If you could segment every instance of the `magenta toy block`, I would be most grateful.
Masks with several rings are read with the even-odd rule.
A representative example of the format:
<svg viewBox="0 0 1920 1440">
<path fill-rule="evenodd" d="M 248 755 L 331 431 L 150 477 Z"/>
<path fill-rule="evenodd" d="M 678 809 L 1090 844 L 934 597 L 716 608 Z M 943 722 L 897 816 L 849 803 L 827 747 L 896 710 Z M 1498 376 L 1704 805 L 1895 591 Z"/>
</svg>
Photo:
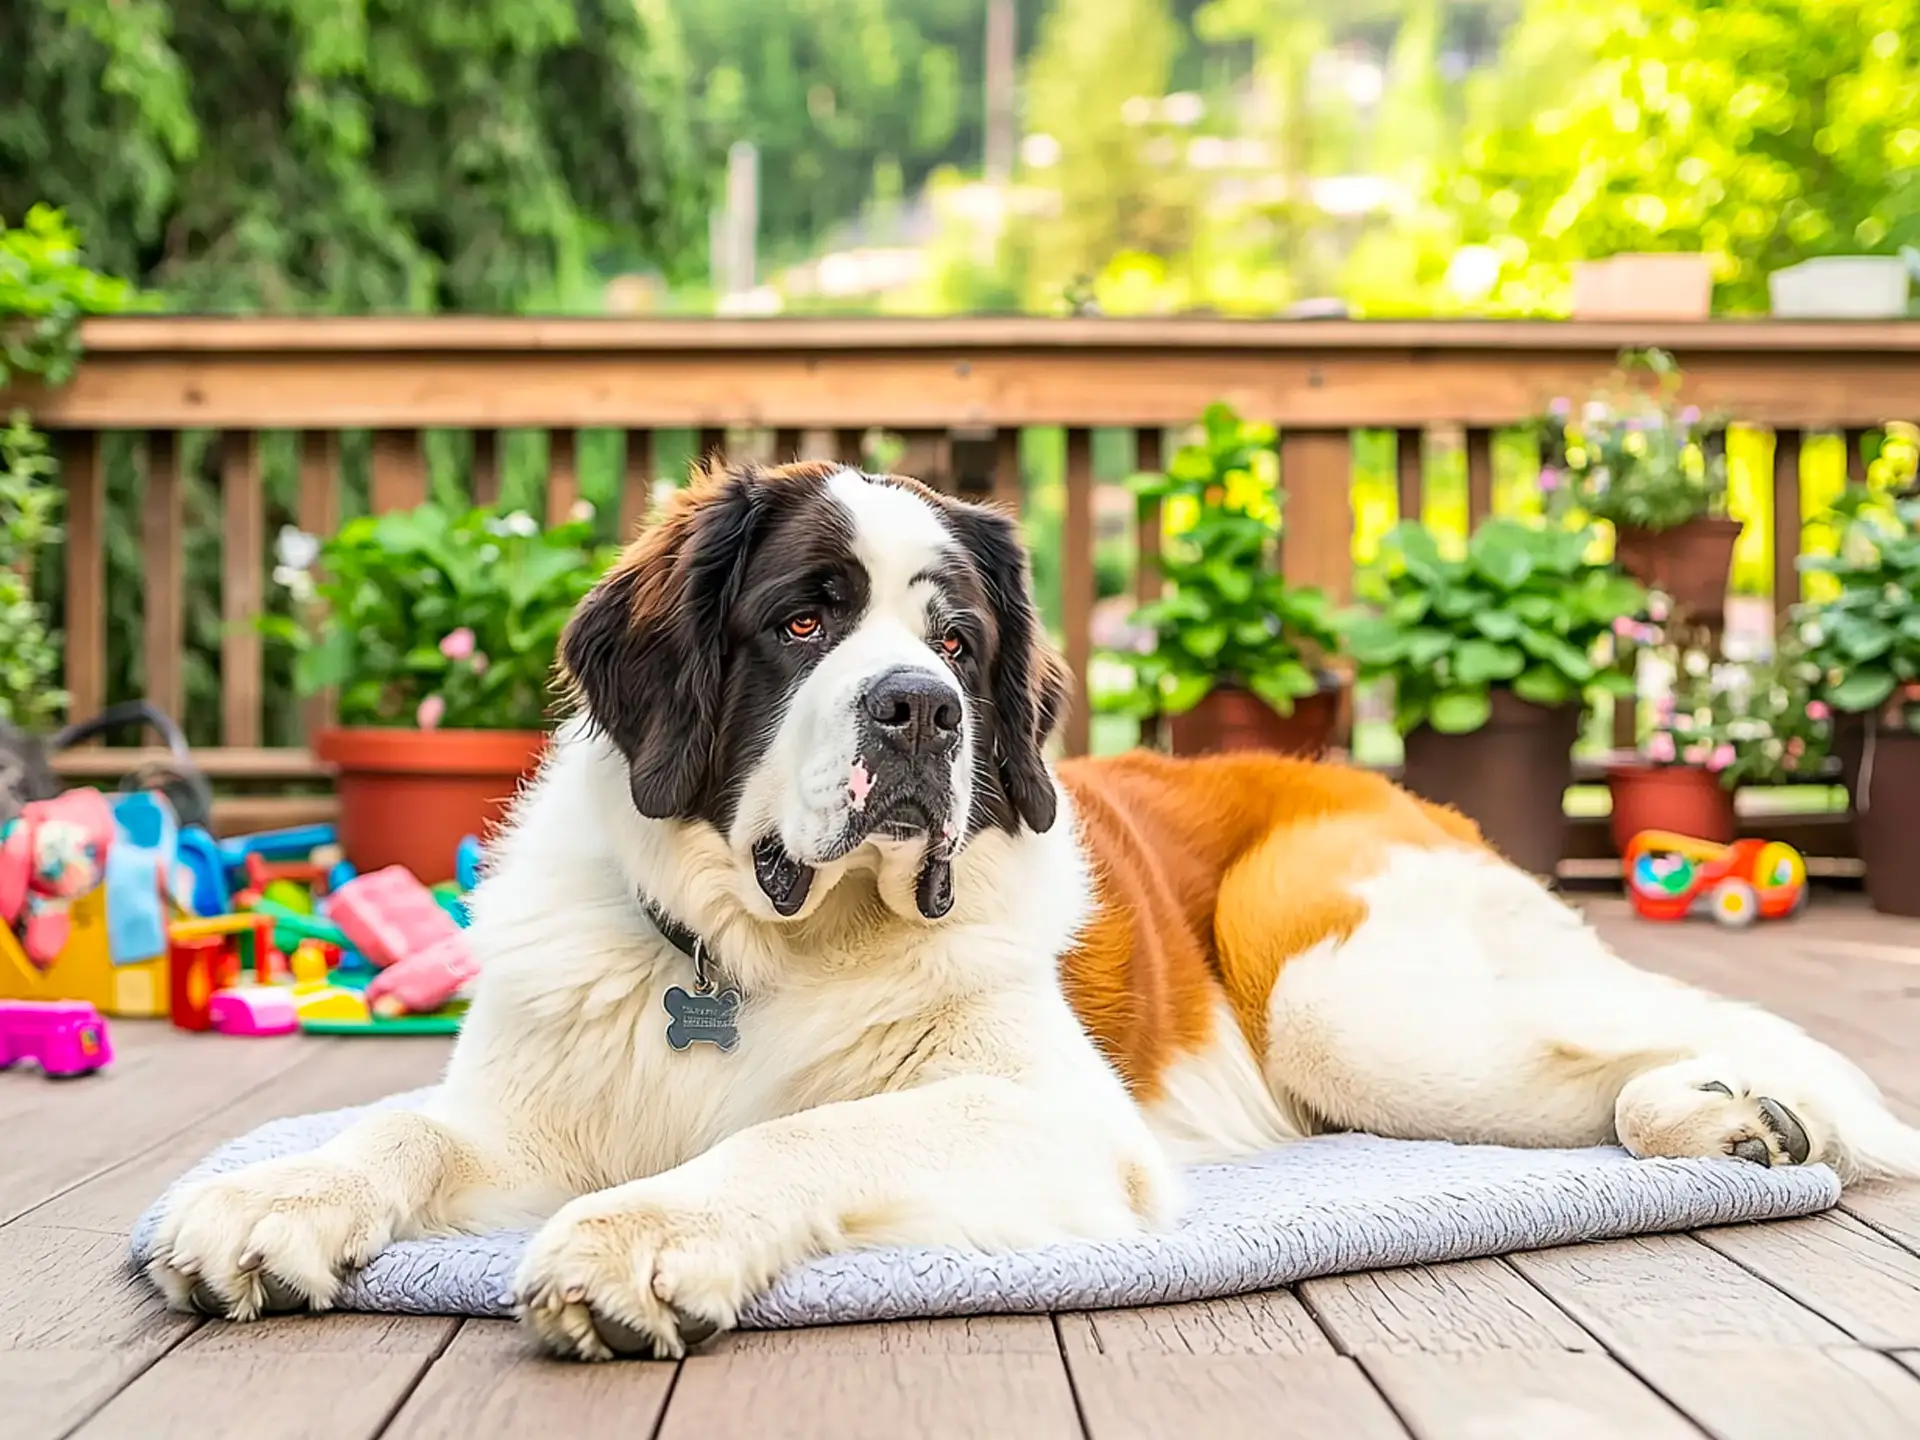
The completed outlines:
<svg viewBox="0 0 1920 1440">
<path fill-rule="evenodd" d="M 428 1014 L 447 1004 L 478 972 L 478 967 L 467 948 L 464 936 L 457 933 L 381 971 L 366 987 L 365 996 L 375 1015 Z"/>
<path fill-rule="evenodd" d="M 240 1036 L 266 1036 L 290 1033 L 299 1028 L 295 1002 L 291 991 L 271 986 L 246 986 L 220 990 L 212 996 L 209 1005 L 211 1028 L 221 1034 Z"/>
<path fill-rule="evenodd" d="M 403 866 L 392 866 L 355 878 L 331 897 L 327 916 L 372 965 L 383 968 L 423 952 L 436 943 L 459 933 L 458 925 L 423 884 Z"/>
<path fill-rule="evenodd" d="M 0 1001 L 0 1069 L 26 1059 L 36 1061 L 45 1075 L 52 1077 L 78 1075 L 103 1068 L 112 1061 L 113 1053 L 107 1024 L 92 1004 L 84 1001 Z"/>
</svg>

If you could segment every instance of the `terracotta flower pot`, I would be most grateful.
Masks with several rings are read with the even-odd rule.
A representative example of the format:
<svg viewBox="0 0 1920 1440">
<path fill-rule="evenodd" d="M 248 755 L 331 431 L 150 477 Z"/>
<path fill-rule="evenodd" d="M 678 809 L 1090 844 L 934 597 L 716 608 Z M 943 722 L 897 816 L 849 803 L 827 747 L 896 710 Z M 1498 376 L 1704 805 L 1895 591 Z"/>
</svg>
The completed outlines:
<svg viewBox="0 0 1920 1440">
<path fill-rule="evenodd" d="M 1578 705 L 1550 707 L 1531 704 L 1502 689 L 1492 692 L 1492 714 L 1486 726 L 1464 734 L 1445 734 L 1423 725 L 1406 735 L 1402 784 L 1420 797 L 1455 808 L 1477 822 L 1487 842 L 1518 867 L 1550 880 L 1564 852 L 1567 826 L 1564 808 L 1565 793 L 1572 780 L 1572 752 L 1582 713 Z"/>
<path fill-rule="evenodd" d="M 1896 916 L 1920 917 L 1920 826 L 1914 818 L 1920 814 L 1920 736 L 1876 722 L 1868 735 L 1859 778 L 1866 806 L 1856 812 L 1855 827 L 1865 868 L 1865 888 L 1874 909 Z"/>
<path fill-rule="evenodd" d="M 1326 753 L 1337 722 L 1341 692 L 1338 681 L 1330 677 L 1319 691 L 1297 699 L 1291 715 L 1282 716 L 1257 694 L 1237 686 L 1217 684 L 1193 709 L 1170 718 L 1170 742 L 1175 755 L 1194 755 L 1241 750 L 1265 750 L 1314 759 Z"/>
<path fill-rule="evenodd" d="M 1735 544 L 1743 526 L 1738 520 L 1702 516 L 1662 532 L 1624 525 L 1616 527 L 1616 560 L 1622 570 L 1645 585 L 1665 591 L 1689 618 L 1716 627 L 1723 618 Z"/>
<path fill-rule="evenodd" d="M 1723 845 L 1735 839 L 1736 821 L 1733 795 L 1712 772 L 1693 765 L 1622 764 L 1608 767 L 1607 780 L 1612 803 L 1611 833 L 1617 852 L 1624 854 L 1631 839 L 1643 831 L 1662 830 Z"/>
<path fill-rule="evenodd" d="M 315 738 L 317 756 L 337 768 L 336 788 L 340 805 L 339 836 L 347 857 L 362 873 L 393 864 L 403 865 L 428 884 L 453 878 L 456 846 L 463 835 L 483 834 L 499 820 L 522 779 L 534 773 L 548 740 L 541 731 L 431 730 L 351 727 L 325 730 Z"/>
</svg>

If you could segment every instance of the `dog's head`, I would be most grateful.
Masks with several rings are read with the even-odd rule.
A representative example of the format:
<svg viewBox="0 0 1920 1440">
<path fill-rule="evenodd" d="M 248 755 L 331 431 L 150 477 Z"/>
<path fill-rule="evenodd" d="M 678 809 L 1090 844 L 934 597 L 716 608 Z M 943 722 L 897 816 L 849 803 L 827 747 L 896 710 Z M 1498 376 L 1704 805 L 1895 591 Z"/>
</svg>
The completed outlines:
<svg viewBox="0 0 1920 1440">
<path fill-rule="evenodd" d="M 777 468 L 719 467 L 695 479 L 584 601 L 563 637 L 562 663 L 580 706 L 627 759 L 633 803 L 643 815 L 705 823 L 719 831 L 778 917 L 798 915 L 816 893 L 816 876 L 866 849 L 915 864 L 914 902 L 921 916 L 938 920 L 952 905 L 952 857 L 984 827 L 1048 829 L 1055 819 L 1056 793 L 1041 750 L 1067 698 L 1064 672 L 1044 641 L 1032 602 L 1026 557 L 1013 522 L 994 511 L 942 498 L 914 481 L 810 462 Z"/>
</svg>

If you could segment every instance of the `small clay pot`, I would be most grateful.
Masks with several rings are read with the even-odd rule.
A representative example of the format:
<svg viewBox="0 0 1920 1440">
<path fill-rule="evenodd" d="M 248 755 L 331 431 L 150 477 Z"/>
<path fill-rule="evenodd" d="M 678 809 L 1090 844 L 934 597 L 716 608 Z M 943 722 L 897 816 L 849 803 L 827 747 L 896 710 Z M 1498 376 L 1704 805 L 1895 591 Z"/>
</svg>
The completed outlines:
<svg viewBox="0 0 1920 1440">
<path fill-rule="evenodd" d="M 547 735 L 541 731 L 435 730 L 342 726 L 320 732 L 313 747 L 321 760 L 337 767 L 336 789 L 340 805 L 339 839 L 349 861 L 362 873 L 393 864 L 402 864 L 428 885 L 453 878 L 457 844 L 466 835 L 482 835 L 500 820 L 522 780 L 532 776 L 547 745 Z"/>
<path fill-rule="evenodd" d="M 1244 750 L 1263 750 L 1316 759 L 1328 750 L 1337 723 L 1341 690 L 1336 677 L 1325 677 L 1321 690 L 1296 699 L 1292 713 L 1283 716 L 1256 693 L 1235 685 L 1217 684 L 1194 708 L 1170 718 L 1170 745 L 1175 755 L 1195 755 Z"/>
<path fill-rule="evenodd" d="M 1616 526 L 1615 559 L 1621 569 L 1644 585 L 1664 591 L 1687 618 L 1717 629 L 1723 621 L 1734 550 L 1743 525 L 1738 520 L 1701 516 L 1666 530 L 1656 531 L 1628 525 Z"/>
<path fill-rule="evenodd" d="M 1736 819 L 1733 794 L 1716 775 L 1700 767 L 1688 765 L 1621 764 L 1608 767 L 1607 781 L 1612 803 L 1611 834 L 1616 850 L 1623 855 L 1634 836 L 1644 831 L 1659 830 L 1721 844 L 1731 843 L 1735 837 Z"/>
<path fill-rule="evenodd" d="M 1521 700 L 1505 689 L 1492 691 L 1492 715 L 1482 728 L 1462 734 L 1445 734 L 1422 724 L 1406 736 L 1402 785 L 1424 799 L 1453 807 L 1476 822 L 1487 842 L 1518 867 L 1551 880 L 1564 853 L 1567 830 L 1565 794 L 1573 779 L 1572 752 L 1582 713 L 1580 705 L 1548 707 Z"/>
</svg>

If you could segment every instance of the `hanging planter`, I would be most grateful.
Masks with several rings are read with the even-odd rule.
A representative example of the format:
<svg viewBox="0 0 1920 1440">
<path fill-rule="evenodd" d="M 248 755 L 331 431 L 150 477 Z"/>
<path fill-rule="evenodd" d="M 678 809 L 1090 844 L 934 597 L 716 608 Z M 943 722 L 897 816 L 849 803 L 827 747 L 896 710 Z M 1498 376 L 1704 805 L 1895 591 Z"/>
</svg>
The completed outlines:
<svg viewBox="0 0 1920 1440">
<path fill-rule="evenodd" d="M 1662 590 L 1688 618 L 1715 626 L 1723 619 L 1735 548 L 1743 527 L 1741 521 L 1701 514 L 1664 530 L 1623 522 L 1616 524 L 1616 560 L 1622 570 L 1650 588 Z"/>
</svg>

